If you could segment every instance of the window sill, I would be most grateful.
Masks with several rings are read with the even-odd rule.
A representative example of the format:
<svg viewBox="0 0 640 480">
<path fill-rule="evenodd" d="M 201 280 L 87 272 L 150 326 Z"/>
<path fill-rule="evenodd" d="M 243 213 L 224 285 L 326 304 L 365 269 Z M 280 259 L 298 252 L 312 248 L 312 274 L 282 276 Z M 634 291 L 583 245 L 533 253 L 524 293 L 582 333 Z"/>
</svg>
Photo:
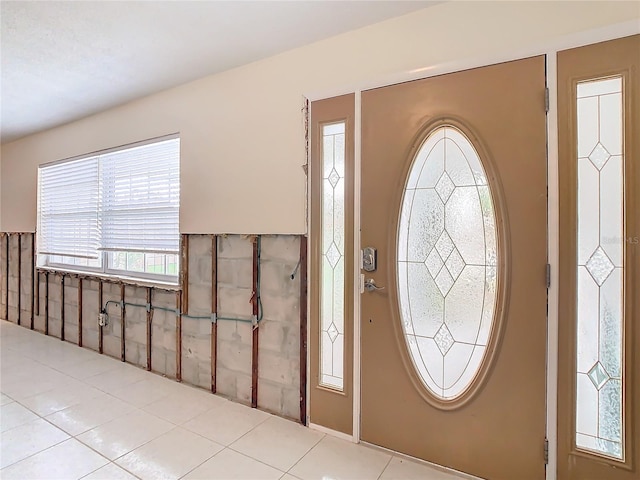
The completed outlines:
<svg viewBox="0 0 640 480">
<path fill-rule="evenodd" d="M 168 291 L 179 291 L 182 289 L 180 285 L 156 280 L 133 278 L 135 277 L 120 276 L 103 274 L 96 272 L 91 272 L 68 269 L 63 269 L 51 267 L 38 266 L 37 273 L 51 273 L 59 275 L 71 276 L 77 278 L 109 282 L 111 283 L 122 284 L 140 287 L 148 287 Z"/>
</svg>

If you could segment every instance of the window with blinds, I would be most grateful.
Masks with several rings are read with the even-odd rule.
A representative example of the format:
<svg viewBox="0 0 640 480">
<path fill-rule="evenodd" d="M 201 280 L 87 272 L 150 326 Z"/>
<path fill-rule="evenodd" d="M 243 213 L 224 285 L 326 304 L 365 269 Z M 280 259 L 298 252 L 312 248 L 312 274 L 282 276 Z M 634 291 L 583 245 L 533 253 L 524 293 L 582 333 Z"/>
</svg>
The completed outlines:
<svg viewBox="0 0 640 480">
<path fill-rule="evenodd" d="M 177 283 L 179 251 L 180 141 L 177 135 L 104 151 L 84 157 L 40 166 L 38 178 L 38 265 L 49 268 L 97 272 L 110 275 L 159 280 Z"/>
</svg>

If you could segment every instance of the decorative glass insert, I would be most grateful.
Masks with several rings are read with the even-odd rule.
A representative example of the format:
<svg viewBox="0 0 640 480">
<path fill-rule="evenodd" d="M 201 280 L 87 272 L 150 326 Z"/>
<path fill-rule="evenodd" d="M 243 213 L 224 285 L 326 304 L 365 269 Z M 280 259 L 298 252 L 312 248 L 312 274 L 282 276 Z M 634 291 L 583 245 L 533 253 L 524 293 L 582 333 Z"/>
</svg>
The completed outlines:
<svg viewBox="0 0 640 480">
<path fill-rule="evenodd" d="M 616 77 L 579 83 L 577 88 L 577 317 L 576 400 L 576 447 L 620 459 L 624 458 L 623 437 L 623 409 L 622 405 L 623 367 L 622 347 L 623 335 L 624 221 L 624 176 L 622 78 Z"/>
<path fill-rule="evenodd" d="M 320 337 L 320 385 L 343 391 L 344 349 L 345 247 L 345 122 L 323 125 L 322 134 L 323 138 L 322 149 L 322 237 L 320 309 Z"/>
<path fill-rule="evenodd" d="M 427 389 L 440 400 L 451 400 L 463 394 L 474 380 L 484 357 L 494 321 L 498 258 L 494 206 L 485 171 L 475 148 L 461 131 L 451 126 L 442 126 L 431 132 L 417 153 L 408 176 L 401 208 L 398 238 L 397 274 L 403 331 L 414 366 Z"/>
</svg>

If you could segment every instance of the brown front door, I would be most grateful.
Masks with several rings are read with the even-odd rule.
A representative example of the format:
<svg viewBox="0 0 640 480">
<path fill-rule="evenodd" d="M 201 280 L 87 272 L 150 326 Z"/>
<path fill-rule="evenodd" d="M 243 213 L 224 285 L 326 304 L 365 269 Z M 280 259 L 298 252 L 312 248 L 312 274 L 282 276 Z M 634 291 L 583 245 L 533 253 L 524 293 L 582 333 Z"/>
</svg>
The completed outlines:
<svg viewBox="0 0 640 480">
<path fill-rule="evenodd" d="M 560 269 L 558 412 L 558 480 L 628 480 L 640 478 L 640 307 L 639 303 L 640 254 L 640 34 L 558 53 L 559 165 L 560 197 Z"/>
<path fill-rule="evenodd" d="M 361 338 L 362 387 L 361 440 L 484 478 L 518 480 L 544 478 L 546 327 L 547 197 L 544 57 L 536 57 L 368 91 L 362 94 L 362 162 L 361 229 L 362 247 L 377 248 L 377 269 L 365 273 L 365 290 L 362 295 Z"/>
</svg>

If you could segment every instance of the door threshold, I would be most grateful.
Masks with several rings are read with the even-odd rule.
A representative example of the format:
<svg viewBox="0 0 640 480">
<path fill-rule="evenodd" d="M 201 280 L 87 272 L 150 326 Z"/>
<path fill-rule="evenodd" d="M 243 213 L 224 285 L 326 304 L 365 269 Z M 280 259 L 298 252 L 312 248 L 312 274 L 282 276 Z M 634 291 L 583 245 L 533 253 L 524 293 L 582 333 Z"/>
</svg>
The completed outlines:
<svg viewBox="0 0 640 480">
<path fill-rule="evenodd" d="M 434 469 L 460 477 L 461 479 L 472 480 L 487 480 L 480 477 L 475 476 L 433 463 L 428 461 L 399 452 L 367 442 L 361 440 L 361 444 L 388 454 L 430 467 Z"/>
</svg>

